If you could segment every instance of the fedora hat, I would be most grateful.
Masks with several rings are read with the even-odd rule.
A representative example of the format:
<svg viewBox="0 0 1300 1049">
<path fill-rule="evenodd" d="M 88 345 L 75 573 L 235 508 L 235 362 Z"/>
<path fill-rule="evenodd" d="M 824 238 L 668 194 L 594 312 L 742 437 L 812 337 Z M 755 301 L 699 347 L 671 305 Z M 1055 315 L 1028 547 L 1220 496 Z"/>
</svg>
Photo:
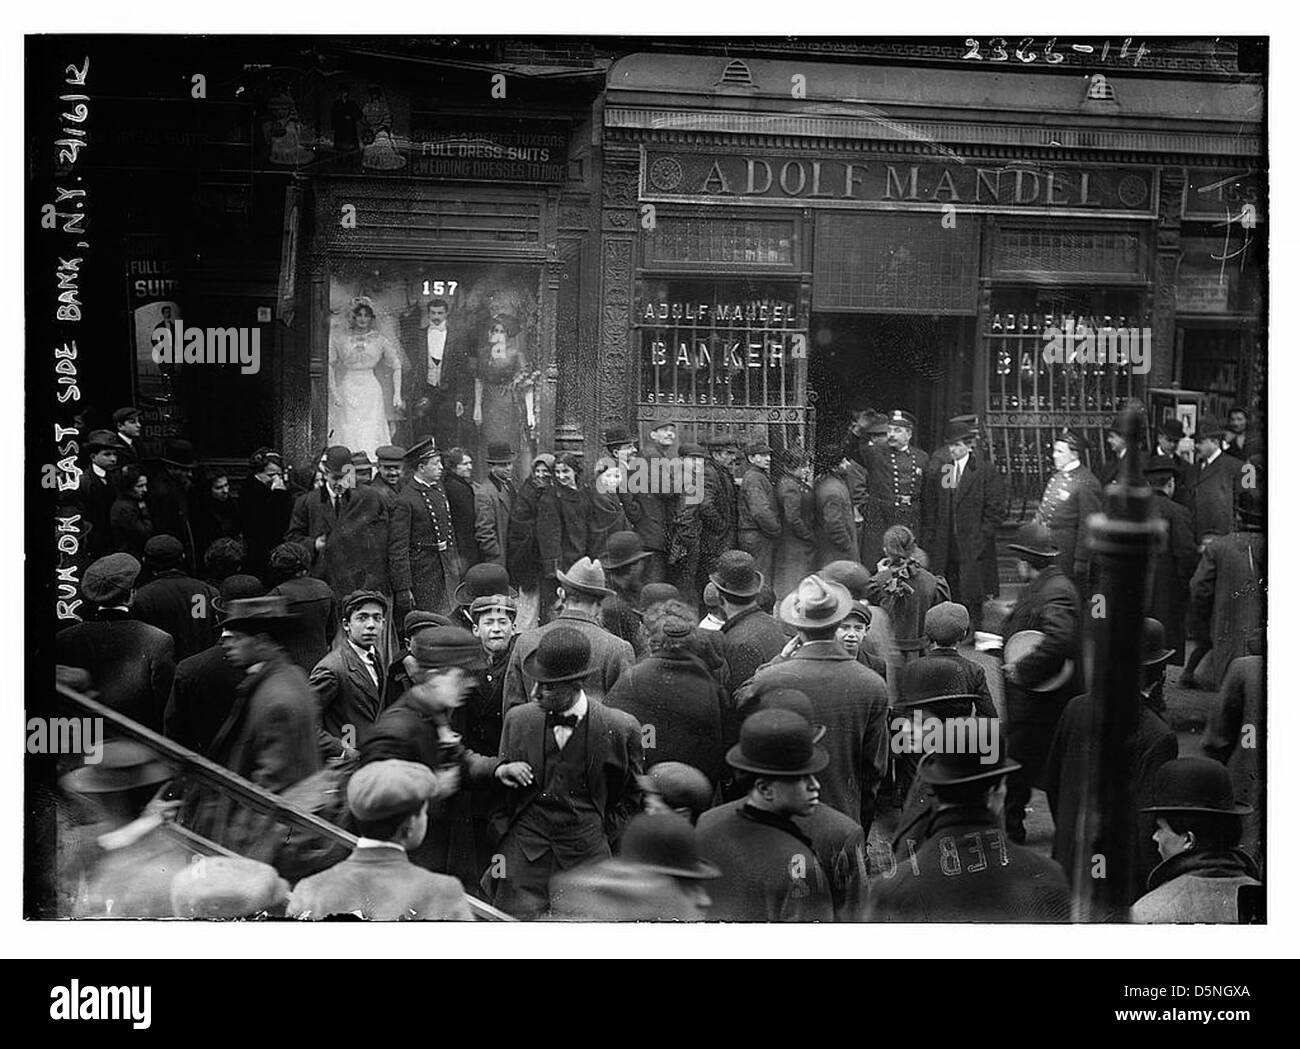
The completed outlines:
<svg viewBox="0 0 1300 1049">
<path fill-rule="evenodd" d="M 815 744 L 815 728 L 805 718 L 788 709 L 760 709 L 747 718 L 741 727 L 739 742 L 727 751 L 726 761 L 732 768 L 752 774 L 794 778 L 816 773 L 824 770 L 829 762 L 829 754 Z"/>
<path fill-rule="evenodd" d="M 1150 793 L 1152 804 L 1140 810 L 1147 813 L 1191 812 L 1243 816 L 1254 812 L 1253 806 L 1234 802 L 1232 779 L 1225 765 L 1208 758 L 1198 757 L 1180 757 L 1164 763 L 1157 771 Z"/>
<path fill-rule="evenodd" d="M 198 463 L 194 455 L 193 447 L 190 441 L 177 438 L 172 438 L 165 441 L 163 453 L 160 457 L 160 461 L 167 465 L 190 469 L 196 467 Z"/>
<path fill-rule="evenodd" d="M 1177 653 L 1171 648 L 1166 648 L 1166 639 L 1164 627 L 1160 620 L 1150 617 L 1146 617 L 1143 622 L 1141 665 L 1148 667 L 1159 665 L 1165 662 Z"/>
<path fill-rule="evenodd" d="M 1007 544 L 1008 549 L 1042 561 L 1051 561 L 1061 553 L 1053 544 L 1050 532 L 1045 525 L 1031 521 L 1023 524 L 1018 528 L 1014 542 Z"/>
<path fill-rule="evenodd" d="M 88 452 L 92 453 L 105 450 L 120 451 L 125 447 L 112 431 L 102 429 L 92 431 L 88 435 L 86 446 Z"/>
<path fill-rule="evenodd" d="M 562 626 L 543 634 L 536 649 L 523 660 L 523 670 L 528 677 L 539 683 L 547 684 L 581 680 L 593 671 L 590 641 L 583 633 L 569 626 Z"/>
<path fill-rule="evenodd" d="M 501 595 L 514 599 L 518 599 L 518 591 L 510 585 L 507 570 L 501 565 L 490 562 L 482 562 L 467 569 L 462 581 L 454 592 L 454 603 L 459 606 L 469 606 L 477 599 L 488 596 Z"/>
<path fill-rule="evenodd" d="M 978 436 L 978 426 L 973 417 L 965 416 L 948 420 L 945 427 L 943 440 L 945 444 L 951 444 L 959 441 L 968 442 Z"/>
<path fill-rule="evenodd" d="M 288 599 L 281 596 L 269 595 L 232 600 L 228 606 L 228 616 L 222 624 L 223 629 L 253 635 L 263 633 L 280 636 L 293 625 L 297 623 L 299 618 L 291 609 Z"/>
<path fill-rule="evenodd" d="M 1171 477 L 1176 477 L 1179 467 L 1177 461 L 1169 456 L 1157 454 L 1151 457 L 1144 466 L 1143 471 L 1148 480 L 1162 483 Z"/>
<path fill-rule="evenodd" d="M 608 536 L 606 549 L 601 558 L 601 563 L 606 570 L 615 570 L 653 556 L 650 552 L 645 551 L 640 536 L 634 531 L 617 531 Z"/>
<path fill-rule="evenodd" d="M 1194 439 L 1198 440 L 1221 437 L 1227 432 L 1226 427 L 1213 416 L 1205 415 L 1199 419 L 1195 429 Z"/>
<path fill-rule="evenodd" d="M 763 590 L 764 580 L 763 574 L 757 570 L 754 558 L 748 553 L 737 550 L 725 551 L 719 556 L 715 570 L 709 577 L 721 593 L 734 597 L 745 598 L 755 597 Z"/>
<path fill-rule="evenodd" d="M 987 764 L 979 753 L 950 752 L 943 750 L 930 751 L 922 758 L 917 773 L 922 781 L 935 786 L 946 786 L 970 783 L 1001 777 L 1023 768 L 1020 764 L 1008 758 L 1004 748 L 999 747 L 998 761 Z"/>
<path fill-rule="evenodd" d="M 515 451 L 508 442 L 500 441 L 492 441 L 487 445 L 485 460 L 489 465 L 500 465 L 512 462 L 516 455 Z"/>
<path fill-rule="evenodd" d="M 849 591 L 841 584 L 826 580 L 815 574 L 805 578 L 782 602 L 779 610 L 780 618 L 788 624 L 797 628 L 832 627 L 846 618 L 854 603 Z"/>
<path fill-rule="evenodd" d="M 693 879 L 713 879 L 722 875 L 719 868 L 700 857 L 695 830 L 688 820 L 675 813 L 643 813 L 630 820 L 623 831 L 619 855 L 621 860 L 639 865 L 649 870 L 674 877 Z"/>
<path fill-rule="evenodd" d="M 589 557 L 583 557 L 573 564 L 567 572 L 556 570 L 556 578 L 567 592 L 576 592 L 601 597 L 613 595 L 614 591 L 605 586 L 604 568 L 599 560 L 594 560 Z"/>
<path fill-rule="evenodd" d="M 1004 666 L 1010 666 L 1018 663 L 1028 654 L 1042 645 L 1047 636 L 1040 630 L 1022 630 L 1007 638 L 1003 647 Z M 1024 686 L 1034 692 L 1050 692 L 1061 687 L 1069 681 L 1074 672 L 1074 662 L 1066 658 L 1057 673 L 1048 679 L 1031 686 Z"/>
<path fill-rule="evenodd" d="M 66 790 L 80 794 L 109 793 L 158 784 L 174 778 L 175 772 L 150 748 L 137 742 L 124 740 L 109 740 L 103 743 L 101 759 L 97 764 L 84 764 L 61 777 L 60 786 Z"/>
</svg>

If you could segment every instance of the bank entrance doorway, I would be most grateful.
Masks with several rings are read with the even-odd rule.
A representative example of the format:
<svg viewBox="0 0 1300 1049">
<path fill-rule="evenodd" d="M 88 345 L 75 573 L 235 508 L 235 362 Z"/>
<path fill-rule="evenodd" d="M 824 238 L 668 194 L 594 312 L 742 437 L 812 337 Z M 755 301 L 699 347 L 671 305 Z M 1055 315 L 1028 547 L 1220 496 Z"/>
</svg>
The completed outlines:
<svg viewBox="0 0 1300 1049">
<path fill-rule="evenodd" d="M 941 440 L 945 419 L 971 410 L 974 381 L 970 349 L 975 321 L 973 317 L 905 314 L 813 313 L 810 321 L 809 398 L 816 411 L 819 440 L 827 442 L 844 433 L 855 410 L 868 407 L 887 414 L 898 408 L 913 413 L 919 422 L 912 443 L 928 452 Z"/>
</svg>

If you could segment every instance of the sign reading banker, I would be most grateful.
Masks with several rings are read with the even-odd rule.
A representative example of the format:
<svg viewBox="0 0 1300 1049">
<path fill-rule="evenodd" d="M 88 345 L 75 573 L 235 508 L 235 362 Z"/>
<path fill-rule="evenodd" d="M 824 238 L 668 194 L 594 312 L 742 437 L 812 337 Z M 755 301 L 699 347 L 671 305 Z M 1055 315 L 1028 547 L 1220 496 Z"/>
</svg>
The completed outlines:
<svg viewBox="0 0 1300 1049">
<path fill-rule="evenodd" d="M 971 163 L 824 157 L 748 156 L 646 150 L 643 163 L 643 199 L 703 202 L 730 201 L 774 205 L 788 204 L 909 209 L 952 205 L 962 210 L 1078 212 L 1130 216 L 1153 216 L 1156 198 L 1155 169 L 1043 165 L 1020 161 Z"/>
</svg>

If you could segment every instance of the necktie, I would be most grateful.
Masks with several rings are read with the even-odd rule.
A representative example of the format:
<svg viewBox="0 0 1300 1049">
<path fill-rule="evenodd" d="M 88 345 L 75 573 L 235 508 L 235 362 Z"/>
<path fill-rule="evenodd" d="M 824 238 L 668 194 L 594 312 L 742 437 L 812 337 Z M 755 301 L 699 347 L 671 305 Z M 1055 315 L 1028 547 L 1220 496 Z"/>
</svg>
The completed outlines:
<svg viewBox="0 0 1300 1049">
<path fill-rule="evenodd" d="M 375 656 L 373 650 L 363 650 L 363 659 L 372 679 L 377 687 L 379 679 L 377 667 L 375 663 Z"/>
<path fill-rule="evenodd" d="M 567 715 L 548 712 L 546 716 L 546 722 L 547 726 L 552 728 L 561 727 L 573 729 L 577 726 L 579 719 L 577 715 Z"/>
<path fill-rule="evenodd" d="M 954 489 L 959 485 L 964 469 L 964 460 L 959 460 L 956 464 L 956 468 L 954 472 L 954 482 L 953 480 Z"/>
</svg>

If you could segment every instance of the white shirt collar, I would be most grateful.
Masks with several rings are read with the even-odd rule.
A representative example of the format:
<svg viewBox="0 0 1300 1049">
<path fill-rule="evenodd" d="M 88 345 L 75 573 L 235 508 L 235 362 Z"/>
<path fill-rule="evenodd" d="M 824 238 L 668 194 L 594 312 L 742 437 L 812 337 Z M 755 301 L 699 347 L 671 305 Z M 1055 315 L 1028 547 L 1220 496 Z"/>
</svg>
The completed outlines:
<svg viewBox="0 0 1300 1049">
<path fill-rule="evenodd" d="M 970 457 L 970 453 L 969 451 L 959 459 L 953 459 L 954 465 L 963 466 L 967 462 Z"/>
<path fill-rule="evenodd" d="M 566 716 L 573 716 L 577 718 L 579 722 L 587 715 L 589 708 L 589 704 L 588 699 L 584 690 L 580 690 L 578 698 L 574 705 L 562 713 Z"/>
<path fill-rule="evenodd" d="M 94 474 L 101 479 L 107 479 L 107 472 L 98 465 L 92 462 L 91 467 Z"/>
<path fill-rule="evenodd" d="M 373 839 L 362 836 L 357 839 L 356 848 L 384 848 L 382 847 L 397 849 L 405 854 L 406 850 L 403 846 L 395 842 Z"/>
<path fill-rule="evenodd" d="M 365 649 L 357 644 L 348 637 L 347 642 L 353 648 L 356 653 L 362 657 L 363 661 L 368 661 L 368 657 L 372 655 L 374 651 Z"/>
<path fill-rule="evenodd" d="M 1212 455 L 1204 461 L 1206 466 L 1207 466 L 1215 461 L 1222 453 L 1222 449 L 1216 449 Z"/>
<path fill-rule="evenodd" d="M 1075 460 L 1075 461 L 1061 468 L 1062 472 L 1067 473 L 1072 471 L 1082 465 L 1081 460 Z"/>
</svg>

